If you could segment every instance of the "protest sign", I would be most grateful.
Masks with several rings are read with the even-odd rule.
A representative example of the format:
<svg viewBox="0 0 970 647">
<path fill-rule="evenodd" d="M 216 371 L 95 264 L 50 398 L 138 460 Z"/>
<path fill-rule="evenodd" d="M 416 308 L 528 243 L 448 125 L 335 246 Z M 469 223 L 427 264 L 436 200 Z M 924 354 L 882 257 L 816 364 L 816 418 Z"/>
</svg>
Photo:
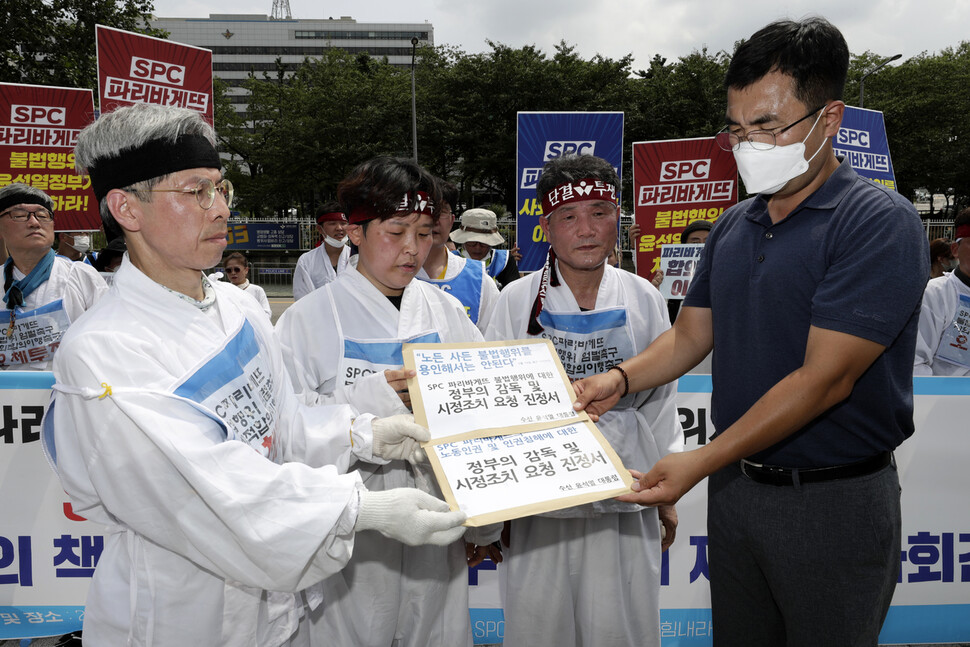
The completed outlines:
<svg viewBox="0 0 970 647">
<path fill-rule="evenodd" d="M 833 142 L 834 153 L 838 156 L 847 158 L 853 169 L 861 176 L 883 185 L 890 189 L 896 190 L 895 177 L 888 142 L 883 113 L 858 107 L 845 106 L 844 116 L 838 132 Z"/>
<path fill-rule="evenodd" d="M 670 244 L 661 246 L 660 269 L 664 274 L 664 278 L 659 288 L 665 299 L 684 299 L 696 269 L 701 253 L 704 248 L 704 244 Z"/>
<path fill-rule="evenodd" d="M 542 268 L 546 261 L 549 245 L 539 223 L 542 207 L 536 192 L 537 181 L 546 162 L 565 155 L 595 155 L 609 162 L 620 176 L 622 165 L 624 113 L 620 112 L 519 112 L 517 116 L 516 207 L 517 218 L 516 239 L 522 258 L 517 264 L 520 271 L 529 272 Z"/>
<path fill-rule="evenodd" d="M 635 221 L 640 227 L 640 235 L 634 243 L 637 271 L 640 276 L 650 279 L 660 266 L 660 246 L 683 242 L 679 236 L 688 223 L 698 220 L 716 221 L 723 211 L 738 201 L 737 169 L 732 152 L 721 150 L 712 137 L 663 141 L 639 142 L 633 144 Z"/>
<path fill-rule="evenodd" d="M 96 31 L 99 93 L 101 112 L 106 113 L 122 106 L 144 103 L 187 108 L 200 112 L 209 124 L 213 124 L 213 103 L 212 54 L 210 50 L 98 25 Z"/>
<path fill-rule="evenodd" d="M 83 89 L 0 83 L 0 187 L 15 183 L 23 183 L 48 193 L 54 204 L 54 231 L 84 231 L 99 230 L 101 223 L 98 206 L 88 177 L 75 172 L 74 150 L 79 132 L 94 120 L 94 104 L 91 90 Z"/>
<path fill-rule="evenodd" d="M 550 340 L 522 340 L 509 342 L 446 344 L 404 344 L 404 366 L 417 372 L 408 382 L 416 422 L 429 428 L 432 439 L 426 449 L 445 498 L 453 507 L 469 514 L 468 525 L 476 526 L 596 501 L 628 492 L 632 479 L 614 451 L 585 413 L 573 411 L 574 392 Z"/>
</svg>

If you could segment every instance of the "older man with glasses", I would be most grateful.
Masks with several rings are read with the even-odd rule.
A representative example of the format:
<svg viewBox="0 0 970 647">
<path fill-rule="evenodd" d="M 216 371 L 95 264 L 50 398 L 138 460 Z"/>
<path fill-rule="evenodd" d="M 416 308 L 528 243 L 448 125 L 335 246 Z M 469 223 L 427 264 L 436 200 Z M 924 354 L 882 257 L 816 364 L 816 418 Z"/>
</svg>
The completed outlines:
<svg viewBox="0 0 970 647">
<path fill-rule="evenodd" d="M 217 265 L 227 244 L 227 221 L 233 197 L 232 184 L 223 178 L 213 130 L 196 111 L 141 104 L 109 112 L 80 133 L 75 153 L 78 170 L 89 172 L 106 230 L 123 232 L 128 251 L 106 297 L 64 339 L 54 363 L 55 395 L 44 423 L 44 443 L 77 513 L 111 528 L 89 590 L 84 619 L 84 643 L 101 645 L 281 645 L 293 634 L 305 603 L 315 608 L 322 594 L 310 588 L 348 563 L 357 531 L 374 530 L 408 544 L 451 543 L 463 534 L 464 513 L 448 511 L 447 503 L 415 489 L 365 490 L 357 473 L 345 473 L 352 459 L 377 464 L 408 458 L 429 433 L 407 416 L 361 416 L 348 405 L 301 407 L 294 394 L 271 323 L 256 301 L 232 285 L 209 281 L 202 271 Z"/>
<path fill-rule="evenodd" d="M 14 183 L 0 189 L 0 234 L 9 255 L 3 266 L 3 299 L 5 306 L 0 312 L 0 369 L 25 370 L 48 370 L 61 338 L 73 321 L 93 305 L 107 288 L 106 283 L 92 267 L 57 256 L 51 247 L 54 241 L 54 206 L 52 198 L 39 189 L 20 183 Z"/>
</svg>

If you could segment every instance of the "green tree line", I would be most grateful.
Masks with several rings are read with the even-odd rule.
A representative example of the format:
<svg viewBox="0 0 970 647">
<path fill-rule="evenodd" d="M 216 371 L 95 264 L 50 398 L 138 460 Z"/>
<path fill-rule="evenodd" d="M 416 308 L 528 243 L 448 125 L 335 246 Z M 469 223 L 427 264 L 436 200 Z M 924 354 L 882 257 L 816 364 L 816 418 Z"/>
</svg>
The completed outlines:
<svg viewBox="0 0 970 647">
<path fill-rule="evenodd" d="M 632 164 L 629 153 L 632 142 L 713 135 L 724 123 L 725 93 L 722 84 L 731 53 L 701 49 L 671 61 L 655 55 L 645 69 L 635 69 L 632 54 L 618 59 L 580 56 L 573 45 L 561 41 L 550 54 L 532 46 L 516 48 L 490 41 L 484 53 L 470 53 L 448 46 L 419 48 L 415 70 L 418 160 L 432 172 L 457 184 L 466 207 L 487 203 L 508 209 L 514 207 L 516 115 L 519 111 L 623 111 L 625 115 L 624 200 L 631 200 Z M 216 127 L 223 149 L 234 156 L 227 172 L 238 188 L 241 209 L 256 214 L 282 213 L 294 207 L 308 215 L 319 202 L 333 197 L 337 182 L 357 163 L 378 154 L 411 156 L 411 70 L 379 59 L 335 49 L 292 68 L 279 64 L 277 74 L 249 75 L 249 111 L 241 116 L 233 108 L 228 87 L 215 80 Z M 932 53 L 923 53 L 867 77 L 865 84 L 866 107 L 884 112 L 898 190 L 912 200 L 924 192 L 946 195 L 951 214 L 970 202 L 970 41 Z M 152 10 L 152 0 L 7 0 L 0 4 L 0 81 L 97 89 L 94 27 L 96 23 L 164 37 L 144 21 Z M 845 103 L 858 106 L 859 81 L 887 57 L 882 53 L 867 52 L 852 56 Z"/>
</svg>

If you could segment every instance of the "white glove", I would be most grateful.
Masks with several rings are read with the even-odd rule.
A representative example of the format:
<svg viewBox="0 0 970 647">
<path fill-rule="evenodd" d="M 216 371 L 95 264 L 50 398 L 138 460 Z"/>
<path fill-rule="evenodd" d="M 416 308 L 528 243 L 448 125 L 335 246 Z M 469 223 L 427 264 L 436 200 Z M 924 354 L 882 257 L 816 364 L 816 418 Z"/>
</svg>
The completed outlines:
<svg viewBox="0 0 970 647">
<path fill-rule="evenodd" d="M 430 432 L 414 422 L 413 414 L 401 414 L 388 417 L 374 419 L 371 424 L 373 443 L 373 455 L 390 460 L 407 460 L 419 447 L 419 443 L 430 440 Z"/>
<path fill-rule="evenodd" d="M 465 541 L 478 546 L 486 546 L 499 540 L 504 526 L 503 522 L 476 527 L 468 527 L 464 536 Z"/>
<path fill-rule="evenodd" d="M 451 512 L 446 502 L 413 488 L 399 488 L 386 491 L 373 491 L 361 490 L 360 503 L 355 530 L 375 529 L 386 536 L 412 546 L 426 544 L 447 545 L 461 538 L 466 529 L 461 525 L 468 516 L 462 511 Z"/>
</svg>

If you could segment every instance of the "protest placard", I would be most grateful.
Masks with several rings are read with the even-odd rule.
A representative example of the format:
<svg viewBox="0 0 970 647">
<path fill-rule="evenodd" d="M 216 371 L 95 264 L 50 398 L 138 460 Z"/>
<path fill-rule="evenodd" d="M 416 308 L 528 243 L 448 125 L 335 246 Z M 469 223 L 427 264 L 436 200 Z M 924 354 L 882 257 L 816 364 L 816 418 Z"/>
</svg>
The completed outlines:
<svg viewBox="0 0 970 647">
<path fill-rule="evenodd" d="M 596 501 L 628 492 L 633 478 L 585 412 L 573 411 L 575 395 L 552 343 L 547 340 L 521 340 L 517 341 L 452 344 L 404 344 L 404 366 L 418 372 L 408 383 L 415 420 L 430 430 L 432 439 L 425 448 L 442 491 L 448 504 L 469 514 L 468 525 L 477 526 Z"/>
<path fill-rule="evenodd" d="M 659 288 L 665 299 L 684 299 L 698 264 L 701 253 L 704 248 L 704 244 L 668 244 L 661 247 L 660 268 L 664 274 L 664 278 Z"/>
</svg>

